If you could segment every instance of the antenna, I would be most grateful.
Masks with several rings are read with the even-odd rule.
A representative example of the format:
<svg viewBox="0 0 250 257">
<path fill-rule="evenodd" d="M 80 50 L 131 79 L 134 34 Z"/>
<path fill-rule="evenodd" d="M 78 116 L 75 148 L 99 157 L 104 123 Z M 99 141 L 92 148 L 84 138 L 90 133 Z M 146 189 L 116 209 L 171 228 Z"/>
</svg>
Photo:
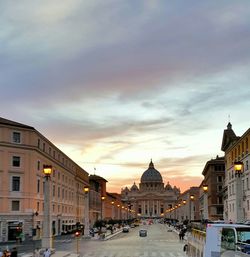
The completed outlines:
<svg viewBox="0 0 250 257">
<path fill-rule="evenodd" d="M 228 122 L 230 122 L 230 113 L 228 116 Z"/>
</svg>

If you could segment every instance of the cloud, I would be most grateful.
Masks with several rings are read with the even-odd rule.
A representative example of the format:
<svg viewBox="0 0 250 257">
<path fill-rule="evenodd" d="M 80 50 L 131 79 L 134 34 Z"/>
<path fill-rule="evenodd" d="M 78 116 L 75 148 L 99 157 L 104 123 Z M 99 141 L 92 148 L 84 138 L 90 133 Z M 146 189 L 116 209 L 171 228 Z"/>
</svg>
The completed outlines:
<svg viewBox="0 0 250 257">
<path fill-rule="evenodd" d="M 249 77 L 250 55 L 249 49 L 250 41 L 250 3 L 243 1 L 175 1 L 146 1 L 98 0 L 48 1 L 26 0 L 19 2 L 10 0 L 0 2 L 0 91 L 0 106 L 3 116 L 35 127 L 39 131 L 64 150 L 77 162 L 82 164 L 90 162 L 103 163 L 123 163 L 129 174 L 135 175 L 135 169 L 143 170 L 145 160 L 153 159 L 159 161 L 158 165 L 163 175 L 180 183 L 192 177 L 195 182 L 199 180 L 199 173 L 205 161 L 217 153 L 223 130 L 230 114 L 238 131 L 243 133 L 249 125 L 247 120 L 250 101 Z M 105 173 L 110 179 L 114 172 L 109 173 L 108 168 Z"/>
<path fill-rule="evenodd" d="M 248 45 L 250 44 L 248 16 L 247 8 L 241 8 L 231 1 L 226 8 L 224 4 L 206 3 L 193 4 L 191 9 L 187 4 L 157 2 L 153 9 L 151 4 L 136 4 L 108 1 L 105 5 L 100 1 L 83 3 L 79 1 L 74 1 L 70 3 L 66 1 L 59 5 L 47 1 L 38 9 L 35 1 L 26 9 L 30 0 L 16 6 L 11 2 L 4 5 L 5 9 L 2 19 L 5 29 L 9 31 L 1 34 L 5 42 L 2 49 L 5 58 L 1 58 L 4 75 L 2 84 L 5 88 L 5 94 L 14 97 L 18 102 L 20 98 L 15 94 L 14 87 L 22 81 L 23 90 L 17 94 L 23 99 L 29 99 L 37 95 L 41 96 L 36 102 L 45 101 L 52 106 L 55 101 L 74 101 L 83 99 L 87 96 L 103 94 L 119 94 L 130 97 L 143 91 L 154 91 L 162 85 L 167 89 L 177 82 L 181 82 L 194 77 L 198 77 L 225 70 L 240 65 L 249 65 Z M 45 93 L 50 90 L 50 97 Z M 222 12 L 225 18 L 219 17 Z M 177 19 L 176 12 L 180 15 Z M 231 12 L 236 9 L 236 13 Z"/>
</svg>

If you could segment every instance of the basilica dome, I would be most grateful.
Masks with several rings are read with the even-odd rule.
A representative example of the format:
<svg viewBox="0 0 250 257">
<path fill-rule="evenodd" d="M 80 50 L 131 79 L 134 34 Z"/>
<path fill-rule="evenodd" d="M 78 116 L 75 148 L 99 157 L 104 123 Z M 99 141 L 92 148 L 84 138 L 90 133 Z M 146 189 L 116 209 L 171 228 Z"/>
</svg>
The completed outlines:
<svg viewBox="0 0 250 257">
<path fill-rule="evenodd" d="M 157 171 L 154 167 L 154 163 L 153 165 L 152 159 L 149 165 L 149 168 L 145 171 L 141 177 L 141 183 L 155 182 L 159 182 L 162 183 L 163 181 L 162 177 L 159 171 Z"/>
</svg>

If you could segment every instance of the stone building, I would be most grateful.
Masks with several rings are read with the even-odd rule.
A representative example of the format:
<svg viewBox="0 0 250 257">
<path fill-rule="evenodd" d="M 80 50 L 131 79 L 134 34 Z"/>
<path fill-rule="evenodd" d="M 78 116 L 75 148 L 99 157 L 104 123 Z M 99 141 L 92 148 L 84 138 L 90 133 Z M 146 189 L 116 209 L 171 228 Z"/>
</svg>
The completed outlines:
<svg viewBox="0 0 250 257">
<path fill-rule="evenodd" d="M 165 217 L 165 213 L 166 209 L 171 208 L 175 203 L 180 193 L 180 189 L 173 187 L 168 183 L 165 186 L 162 177 L 159 171 L 155 169 L 153 162 L 151 161 L 147 170 L 142 174 L 140 182 L 139 187 L 134 183 L 130 189 L 127 187 L 122 189 L 121 193 L 122 201 L 128 204 L 131 210 L 135 212 L 138 216 L 143 218 L 150 217 L 155 217 L 159 218 L 161 217 Z"/>
<path fill-rule="evenodd" d="M 248 128 L 242 136 L 236 136 L 236 135 L 232 128 L 232 124 L 228 123 L 227 127 L 224 131 L 223 136 L 221 150 L 225 152 L 225 174 L 224 197 L 224 219 L 228 221 L 237 222 L 243 222 L 250 219 L 250 170 L 249 166 L 250 160 L 249 148 L 250 136 L 250 128 Z M 242 168 L 240 172 L 235 172 L 235 165 L 237 162 L 242 164 Z"/>
<path fill-rule="evenodd" d="M 217 220 L 223 219 L 223 190 L 225 174 L 225 162 L 223 157 L 216 156 L 216 158 L 209 160 L 206 164 L 203 170 L 202 174 L 204 178 L 202 185 L 207 185 L 207 189 L 206 193 L 201 187 L 201 193 L 200 198 L 201 202 L 200 207 L 201 215 L 202 219 Z M 206 202 L 206 206 L 204 206 L 205 204 Z M 207 214 L 204 216 L 205 213 Z M 206 212 L 205 211 L 206 208 Z"/>
<path fill-rule="evenodd" d="M 43 233 L 43 223 L 45 215 L 44 210 L 44 182 L 43 165 L 51 165 L 53 169 L 50 182 L 51 190 L 51 228 L 54 235 L 73 230 L 78 222 L 84 224 L 84 193 L 83 188 L 89 185 L 88 173 L 78 165 L 51 142 L 34 128 L 30 126 L 5 119 L 0 117 L 0 220 L 0 242 L 11 241 L 22 236 L 22 240 L 33 238 L 40 239 Z"/>
</svg>

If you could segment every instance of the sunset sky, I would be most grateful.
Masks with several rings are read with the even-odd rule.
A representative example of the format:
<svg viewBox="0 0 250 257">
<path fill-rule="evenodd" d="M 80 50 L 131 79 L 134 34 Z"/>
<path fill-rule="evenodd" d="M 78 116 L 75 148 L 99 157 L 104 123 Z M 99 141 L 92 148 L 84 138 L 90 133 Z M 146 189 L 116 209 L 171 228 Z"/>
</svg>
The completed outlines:
<svg viewBox="0 0 250 257">
<path fill-rule="evenodd" d="M 130 186 L 135 182 L 139 183 L 142 173 L 147 169 L 151 158 L 163 177 L 164 181 L 185 190 L 191 186 L 198 186 L 202 180 L 202 171 L 206 162 L 217 155 L 222 156 L 221 147 L 223 131 L 230 119 L 236 134 L 240 136 L 249 128 L 250 92 L 250 1 L 211 0 L 207 1 L 151 0 L 52 0 L 0 1 L 0 116 L 35 127 L 40 132 L 89 173 L 100 175 L 108 180 L 107 189 L 111 192 L 120 192 L 121 187 Z"/>
</svg>

